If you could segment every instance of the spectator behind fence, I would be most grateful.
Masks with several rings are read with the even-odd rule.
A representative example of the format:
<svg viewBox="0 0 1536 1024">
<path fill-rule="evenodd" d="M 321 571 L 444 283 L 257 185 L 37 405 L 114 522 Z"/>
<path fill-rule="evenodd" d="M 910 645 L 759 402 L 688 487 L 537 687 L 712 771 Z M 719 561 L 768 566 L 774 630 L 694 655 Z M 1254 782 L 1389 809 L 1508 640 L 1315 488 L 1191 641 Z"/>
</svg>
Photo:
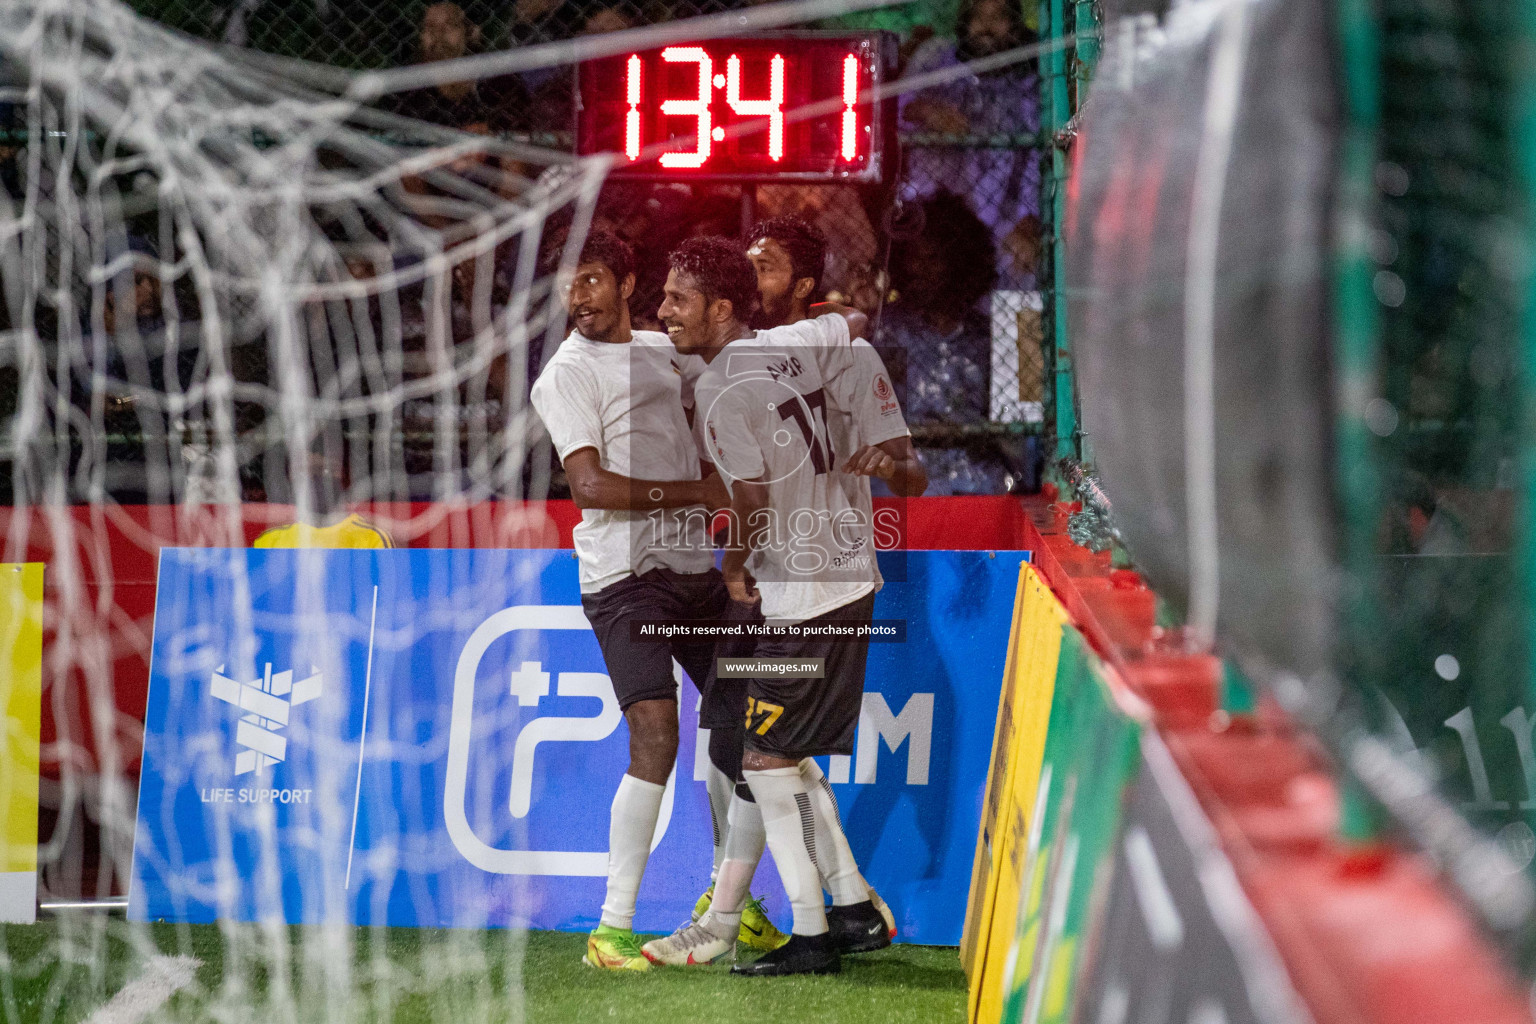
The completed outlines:
<svg viewBox="0 0 1536 1024">
<path fill-rule="evenodd" d="M 923 225 L 916 237 L 896 240 L 892 250 L 891 271 L 897 298 L 884 309 L 876 336 L 876 346 L 894 346 L 906 354 L 904 405 L 910 425 L 965 427 L 988 422 L 990 391 L 990 325 L 979 304 L 996 279 L 996 256 L 979 219 L 962 198 L 943 189 L 922 203 Z M 966 445 L 958 443 L 923 448 L 923 460 L 930 476 L 929 494 L 994 494 L 1008 492 L 1015 480 L 995 446 L 983 442 Z"/>
<path fill-rule="evenodd" d="M 978 147 L 975 143 L 1000 136 L 1036 133 L 1039 129 L 1039 79 L 1033 59 L 980 75 L 970 74 L 908 95 L 902 101 L 900 119 L 905 130 L 951 137 L 909 147 L 906 157 L 907 174 L 901 190 L 905 199 L 921 199 L 943 188 L 968 196 L 993 239 L 995 249 L 1003 251 L 1011 234 L 1030 218 L 1039 216 L 1040 151 L 1011 145 Z M 905 69 L 906 78 L 952 68 L 1038 40 L 1024 24 L 1018 5 L 1004 0 L 962 0 L 955 24 L 956 41 L 932 37 L 919 46 Z M 1034 291 L 1034 273 L 1021 270 L 1015 260 L 1006 260 L 999 287 Z"/>
<path fill-rule="evenodd" d="M 574 65 L 564 65 L 557 73 L 547 78 L 534 90 L 532 104 L 532 123 L 536 130 L 550 132 L 566 132 L 574 129 Z M 629 29 L 637 24 L 635 12 L 632 6 L 626 3 L 598 3 L 585 8 L 585 16 L 581 18 L 576 35 L 588 36 Z"/>
<path fill-rule="evenodd" d="M 568 39 L 578 31 L 582 19 L 583 5 L 572 0 L 515 0 L 511 8 L 507 42 L 510 47 L 535 45 Z"/>
<path fill-rule="evenodd" d="M 767 184 L 758 187 L 759 211 L 766 218 L 793 216 L 814 225 L 829 241 L 827 265 L 822 283 L 829 297 L 872 315 L 878 307 L 880 294 L 875 266 L 879 251 L 878 239 L 859 194 L 853 187 L 835 185 L 820 186 Z"/>
<path fill-rule="evenodd" d="M 509 75 L 489 79 L 449 82 L 401 93 L 388 103 L 388 109 L 408 117 L 458 129 L 484 124 L 491 132 L 527 130 L 528 92 L 519 77 Z M 436 2 L 424 8 L 417 38 L 419 62 L 428 63 L 464 57 L 480 47 L 481 31 L 455 2 Z"/>
</svg>

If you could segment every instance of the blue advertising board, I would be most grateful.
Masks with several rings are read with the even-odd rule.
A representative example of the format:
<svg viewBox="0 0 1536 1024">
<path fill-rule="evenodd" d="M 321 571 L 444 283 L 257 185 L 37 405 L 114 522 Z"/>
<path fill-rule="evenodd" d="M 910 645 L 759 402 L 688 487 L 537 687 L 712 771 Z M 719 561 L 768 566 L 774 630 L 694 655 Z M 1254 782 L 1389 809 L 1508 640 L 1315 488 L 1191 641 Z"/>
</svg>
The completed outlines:
<svg viewBox="0 0 1536 1024">
<path fill-rule="evenodd" d="M 129 915 L 137 921 L 253 920 L 435 927 L 592 928 L 603 902 L 609 805 L 627 762 L 627 731 L 580 603 L 575 560 L 568 550 L 163 550 L 161 557 Z M 905 552 L 904 581 L 888 583 L 877 599 L 875 618 L 906 620 L 905 642 L 871 644 L 864 706 L 853 757 L 825 759 L 852 846 L 866 875 L 895 910 L 903 941 L 954 945 L 960 936 L 1016 581 L 1025 552 Z M 697 693 L 679 669 L 681 740 L 677 771 L 667 789 L 638 906 L 636 929 L 664 933 L 685 919 L 710 876 L 711 834 L 703 776 L 708 757 L 697 726 Z M 778 920 L 787 921 L 787 906 L 769 856 L 754 885 Z"/>
</svg>

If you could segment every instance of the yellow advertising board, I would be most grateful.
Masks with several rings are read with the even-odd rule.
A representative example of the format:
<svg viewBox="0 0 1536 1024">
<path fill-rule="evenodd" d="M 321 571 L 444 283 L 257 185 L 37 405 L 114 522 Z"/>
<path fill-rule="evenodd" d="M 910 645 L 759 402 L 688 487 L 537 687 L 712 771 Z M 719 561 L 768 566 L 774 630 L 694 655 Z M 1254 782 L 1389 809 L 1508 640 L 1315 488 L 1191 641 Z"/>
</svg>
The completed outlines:
<svg viewBox="0 0 1536 1024">
<path fill-rule="evenodd" d="M 1042 761 L 1055 686 L 1063 625 L 1069 620 L 1064 609 L 1032 567 L 1026 564 L 1021 570 L 981 824 L 961 951 L 970 984 L 969 1015 L 974 1024 L 996 1021 L 1006 995 L 1002 965 L 1012 947 L 1018 914 L 1020 879 L 1033 820 Z"/>
<path fill-rule="evenodd" d="M 0 677 L 0 704 L 5 710 L 5 741 L 0 756 L 0 923 L 32 923 L 36 916 L 43 592 L 44 565 L 40 563 L 0 564 L 0 654 L 5 671 Z"/>
</svg>

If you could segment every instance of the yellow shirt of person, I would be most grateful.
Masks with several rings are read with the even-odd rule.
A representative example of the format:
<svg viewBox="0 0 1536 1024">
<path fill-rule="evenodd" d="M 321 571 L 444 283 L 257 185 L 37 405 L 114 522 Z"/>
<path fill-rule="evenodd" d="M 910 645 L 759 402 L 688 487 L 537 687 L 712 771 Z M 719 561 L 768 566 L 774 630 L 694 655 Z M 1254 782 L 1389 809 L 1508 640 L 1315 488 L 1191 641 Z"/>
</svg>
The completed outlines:
<svg viewBox="0 0 1536 1024">
<path fill-rule="evenodd" d="M 259 535 L 252 544 L 253 548 L 310 548 L 371 549 L 390 548 L 394 546 L 388 535 L 356 514 L 352 514 L 331 526 L 315 527 L 301 522 L 272 528 Z"/>
</svg>

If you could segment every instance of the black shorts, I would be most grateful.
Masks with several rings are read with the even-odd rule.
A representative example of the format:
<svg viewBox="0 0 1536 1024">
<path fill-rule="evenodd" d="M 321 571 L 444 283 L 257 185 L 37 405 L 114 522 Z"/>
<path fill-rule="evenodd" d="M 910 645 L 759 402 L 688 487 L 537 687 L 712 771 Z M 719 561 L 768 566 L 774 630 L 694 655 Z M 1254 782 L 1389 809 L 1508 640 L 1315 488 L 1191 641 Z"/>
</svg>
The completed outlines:
<svg viewBox="0 0 1536 1024">
<path fill-rule="evenodd" d="M 675 657 L 702 693 L 706 693 L 714 673 L 715 642 L 711 641 L 638 641 L 631 636 L 632 620 L 717 620 L 731 603 L 718 569 L 696 574 L 685 574 L 659 567 L 618 581 L 596 593 L 582 595 L 582 605 L 599 644 L 621 710 L 641 700 L 677 700 L 672 661 Z"/>
<path fill-rule="evenodd" d="M 754 677 L 747 681 L 747 705 L 744 718 L 746 748 L 768 756 L 794 760 L 829 754 L 853 754 L 856 728 L 861 711 L 867 660 L 868 636 L 853 639 L 762 639 L 751 656 L 767 658 L 823 658 L 825 671 L 822 679 Z M 808 625 L 833 622 L 870 623 L 875 599 L 872 593 L 804 622 Z"/>
<path fill-rule="evenodd" d="M 699 714 L 699 727 L 707 729 L 740 730 L 744 721 L 748 680 L 741 678 L 718 679 L 712 665 L 707 684 L 701 685 L 702 698 Z M 745 605 L 728 599 L 721 619 L 726 622 L 760 624 L 764 621 L 759 604 Z M 753 655 L 757 640 L 751 636 L 718 641 L 715 652 L 716 657 L 746 657 Z"/>
</svg>

